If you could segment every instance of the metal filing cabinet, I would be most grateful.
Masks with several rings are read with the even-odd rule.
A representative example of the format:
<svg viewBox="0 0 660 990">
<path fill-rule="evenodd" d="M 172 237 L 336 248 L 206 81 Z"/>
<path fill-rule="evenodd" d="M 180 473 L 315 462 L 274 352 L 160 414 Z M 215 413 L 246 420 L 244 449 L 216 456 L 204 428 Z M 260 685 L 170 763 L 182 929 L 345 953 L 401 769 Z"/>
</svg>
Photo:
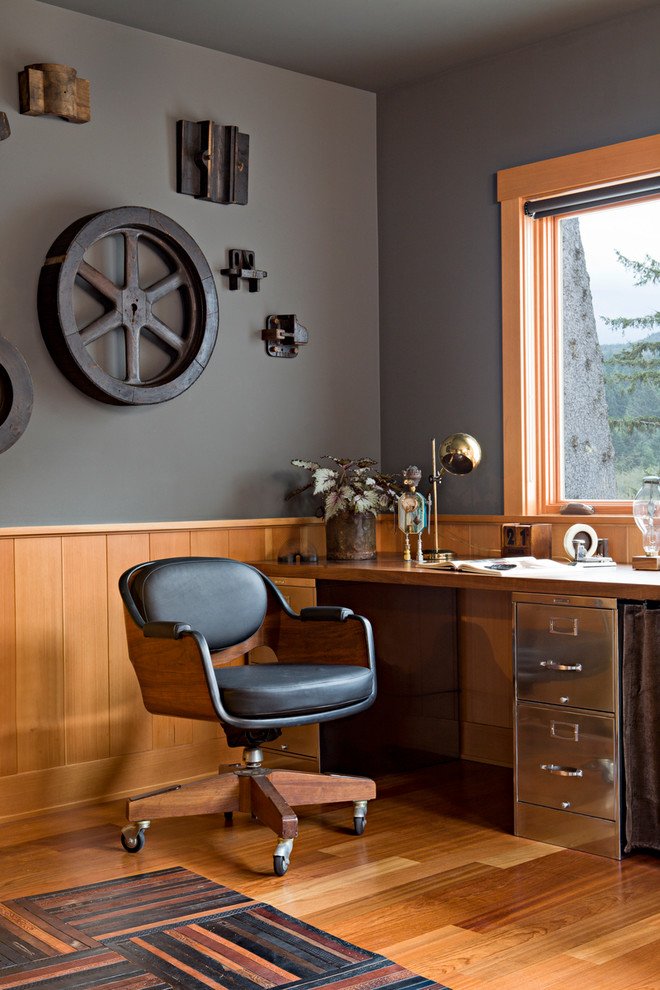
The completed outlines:
<svg viewBox="0 0 660 990">
<path fill-rule="evenodd" d="M 515 755 L 515 834 L 620 860 L 621 848 L 619 660 L 616 601 L 612 599 L 524 594 L 514 594 Z"/>
</svg>

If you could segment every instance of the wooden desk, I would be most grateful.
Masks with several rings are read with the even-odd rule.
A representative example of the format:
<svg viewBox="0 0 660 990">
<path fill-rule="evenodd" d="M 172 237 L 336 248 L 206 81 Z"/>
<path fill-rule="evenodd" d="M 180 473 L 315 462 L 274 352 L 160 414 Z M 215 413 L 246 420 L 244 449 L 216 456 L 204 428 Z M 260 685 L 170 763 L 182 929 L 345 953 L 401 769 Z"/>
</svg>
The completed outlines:
<svg viewBox="0 0 660 990">
<path fill-rule="evenodd" d="M 323 581 L 457 589 L 466 589 L 490 591 L 501 590 L 559 595 L 563 592 L 574 595 L 598 596 L 635 600 L 660 600 L 660 572 L 636 571 L 629 565 L 618 565 L 601 569 L 574 569 L 558 578 L 541 577 L 531 574 L 512 576 L 506 572 L 486 575 L 452 571 L 432 570 L 401 561 L 398 555 L 382 554 L 373 561 L 335 562 L 322 559 L 317 564 L 307 563 L 285 564 L 274 561 L 258 561 L 253 564 L 271 577 L 302 577 Z"/>
<path fill-rule="evenodd" d="M 273 578 L 314 579 L 319 603 L 345 604 L 373 621 L 378 661 L 379 691 L 375 706 L 355 719 L 325 725 L 321 741 L 321 761 L 324 768 L 373 773 L 460 756 L 485 762 L 512 765 L 512 736 L 511 597 L 514 592 L 531 592 L 556 596 L 574 595 L 622 600 L 660 600 L 660 574 L 633 570 L 628 564 L 600 570 L 575 569 L 557 578 L 500 574 L 484 575 L 419 568 L 393 555 L 380 555 L 376 561 L 282 564 L 272 561 L 255 562 L 257 567 Z"/>
</svg>

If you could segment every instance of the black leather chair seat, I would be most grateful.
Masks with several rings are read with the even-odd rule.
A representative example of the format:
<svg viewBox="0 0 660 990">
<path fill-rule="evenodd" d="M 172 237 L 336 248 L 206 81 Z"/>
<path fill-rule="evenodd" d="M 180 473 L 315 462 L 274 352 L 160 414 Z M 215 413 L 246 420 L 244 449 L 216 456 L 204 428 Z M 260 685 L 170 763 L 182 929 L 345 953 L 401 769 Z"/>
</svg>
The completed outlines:
<svg viewBox="0 0 660 990">
<path fill-rule="evenodd" d="M 218 668 L 215 672 L 223 703 L 229 713 L 237 717 L 260 719 L 318 712 L 350 705 L 369 698 L 372 690 L 372 673 L 368 668 L 345 665 L 282 664 L 275 663 Z"/>
</svg>

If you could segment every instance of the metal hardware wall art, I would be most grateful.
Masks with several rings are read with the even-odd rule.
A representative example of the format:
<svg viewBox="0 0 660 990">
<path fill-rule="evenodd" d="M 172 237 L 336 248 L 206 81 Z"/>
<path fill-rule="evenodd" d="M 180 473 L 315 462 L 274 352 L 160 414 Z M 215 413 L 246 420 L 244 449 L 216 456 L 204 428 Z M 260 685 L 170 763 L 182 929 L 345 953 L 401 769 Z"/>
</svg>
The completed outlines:
<svg viewBox="0 0 660 990">
<path fill-rule="evenodd" d="M 196 122 L 180 119 L 177 123 L 177 192 L 216 203 L 246 205 L 248 198 L 249 135 L 240 133 L 237 126 L 220 125 L 208 120 Z"/>
<path fill-rule="evenodd" d="M 213 275 L 203 253 L 189 234 L 169 217 L 144 207 L 122 207 L 80 218 L 60 234 L 53 242 L 41 271 L 38 290 L 38 308 L 41 331 L 49 351 L 60 370 L 78 389 L 95 399 L 115 405 L 155 404 L 168 400 L 188 389 L 203 372 L 213 351 L 218 332 L 218 304 Z"/>
<path fill-rule="evenodd" d="M 11 131 L 8 119 L 6 113 L 0 111 L 0 141 L 7 139 L 10 135 Z"/>
<path fill-rule="evenodd" d="M 33 391 L 31 375 L 24 358 L 14 345 L 4 338 L 0 337 L 0 452 L 6 451 L 21 437 L 27 426 L 31 415 L 33 403 Z"/>
<path fill-rule="evenodd" d="M 262 338 L 266 343 L 266 349 L 269 356 L 284 358 L 293 358 L 298 354 L 300 346 L 308 344 L 308 331 L 303 325 L 299 324 L 295 314 L 289 315 L 268 315 L 266 328 L 262 330 Z"/>
<path fill-rule="evenodd" d="M 260 281 L 268 275 L 267 271 L 255 269 L 255 255 L 252 250 L 228 249 L 228 261 L 229 267 L 221 269 L 221 274 L 228 277 L 230 290 L 238 290 L 240 280 L 247 280 L 249 292 L 257 292 L 260 288 Z"/>
<path fill-rule="evenodd" d="M 35 116 L 51 114 L 77 124 L 88 122 L 91 118 L 90 103 L 90 81 L 78 77 L 75 69 L 66 65 L 53 63 L 37 63 L 26 66 L 19 74 L 20 113 Z"/>
</svg>

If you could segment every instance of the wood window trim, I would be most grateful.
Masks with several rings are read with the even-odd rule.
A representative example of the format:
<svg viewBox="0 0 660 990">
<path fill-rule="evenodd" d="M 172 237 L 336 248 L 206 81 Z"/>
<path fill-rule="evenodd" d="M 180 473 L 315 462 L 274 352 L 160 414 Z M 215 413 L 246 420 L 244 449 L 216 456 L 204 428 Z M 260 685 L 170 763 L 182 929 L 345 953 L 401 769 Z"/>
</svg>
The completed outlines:
<svg viewBox="0 0 660 990">
<path fill-rule="evenodd" d="M 524 202 L 660 174 L 660 134 L 499 171 L 497 175 L 498 200 L 501 205 L 504 488 L 504 515 L 542 515 L 556 513 L 561 506 L 555 482 L 559 475 L 560 450 L 556 438 L 556 405 L 558 393 L 559 356 L 551 336 L 558 299 L 556 280 L 558 253 L 558 225 L 553 218 L 534 220 L 524 214 Z M 598 514 L 631 514 L 630 502 L 594 502 Z"/>
</svg>

